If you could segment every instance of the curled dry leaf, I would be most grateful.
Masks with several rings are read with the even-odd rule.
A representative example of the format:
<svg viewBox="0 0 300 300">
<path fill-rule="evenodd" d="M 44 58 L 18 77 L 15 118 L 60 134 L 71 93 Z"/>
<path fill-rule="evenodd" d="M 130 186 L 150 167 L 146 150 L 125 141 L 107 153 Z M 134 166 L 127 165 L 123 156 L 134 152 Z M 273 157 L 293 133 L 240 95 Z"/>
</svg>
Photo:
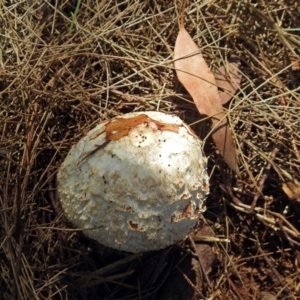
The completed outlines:
<svg viewBox="0 0 300 300">
<path fill-rule="evenodd" d="M 300 213 L 300 183 L 297 181 L 293 182 L 289 181 L 286 182 L 282 184 L 282 189 L 284 192 L 292 202 L 292 205 L 296 212 L 299 213 Z"/>
<path fill-rule="evenodd" d="M 289 56 L 290 61 L 291 63 L 291 67 L 293 71 L 297 71 L 300 70 L 300 58 L 295 56 Z"/>
<path fill-rule="evenodd" d="M 174 55 L 176 73 L 179 81 L 182 83 L 193 99 L 199 112 L 208 116 L 211 117 L 212 125 L 212 137 L 217 147 L 225 161 L 236 174 L 240 174 L 239 173 L 236 155 L 236 151 L 227 120 L 219 95 L 214 75 L 207 65 L 199 49 L 184 27 L 184 8 L 186 5 L 187 1 L 185 1 L 181 15 L 179 33 L 175 44 Z"/>
<path fill-rule="evenodd" d="M 228 67 L 222 66 L 221 66 L 215 74 L 214 74 L 217 86 L 223 90 L 219 93 L 220 100 L 223 105 L 225 104 L 231 99 L 238 89 L 240 85 L 242 76 L 240 72 L 239 71 L 240 61 L 238 57 L 236 56 L 232 56 L 231 58 L 231 62 L 226 66 Z"/>
</svg>

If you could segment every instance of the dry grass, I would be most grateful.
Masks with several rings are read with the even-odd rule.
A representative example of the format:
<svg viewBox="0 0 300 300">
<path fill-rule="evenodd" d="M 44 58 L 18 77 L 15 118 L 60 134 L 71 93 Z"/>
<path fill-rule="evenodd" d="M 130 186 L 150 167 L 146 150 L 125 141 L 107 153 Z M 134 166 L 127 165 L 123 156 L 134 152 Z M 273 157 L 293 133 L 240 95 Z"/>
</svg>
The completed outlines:
<svg viewBox="0 0 300 300">
<path fill-rule="evenodd" d="M 243 81 L 240 90 L 227 108 L 239 155 L 241 178 L 235 178 L 220 159 L 209 138 L 206 144 L 206 152 L 210 157 L 211 192 L 208 201 L 208 210 L 203 221 L 221 241 L 195 245 L 192 239 L 163 251 L 138 255 L 129 255 L 104 248 L 87 239 L 67 222 L 60 208 L 55 189 L 57 169 L 71 146 L 100 121 L 129 111 L 156 110 L 177 114 L 191 124 L 201 137 L 206 135 L 205 127 L 193 104 L 184 94 L 174 75 L 172 59 L 173 47 L 178 31 L 178 18 L 181 2 L 160 0 L 146 1 L 139 0 L 83 1 L 76 17 L 72 19 L 78 1 L 0 1 L 0 206 L 0 299 L 193 299 L 260 299 L 260 292 L 268 292 L 281 299 L 300 299 L 299 263 L 300 235 L 299 207 L 300 195 L 300 114 L 299 77 L 300 13 L 295 1 L 288 0 L 270 1 L 190 1 L 186 14 L 186 27 L 202 50 L 212 69 L 225 64 L 232 54 L 238 55 L 242 62 Z M 195 265 L 195 253 L 200 245 L 205 248 L 205 255 L 199 250 L 202 269 Z M 205 267 L 208 254 L 216 258 Z M 291 60 L 297 61 L 292 67 Z"/>
</svg>

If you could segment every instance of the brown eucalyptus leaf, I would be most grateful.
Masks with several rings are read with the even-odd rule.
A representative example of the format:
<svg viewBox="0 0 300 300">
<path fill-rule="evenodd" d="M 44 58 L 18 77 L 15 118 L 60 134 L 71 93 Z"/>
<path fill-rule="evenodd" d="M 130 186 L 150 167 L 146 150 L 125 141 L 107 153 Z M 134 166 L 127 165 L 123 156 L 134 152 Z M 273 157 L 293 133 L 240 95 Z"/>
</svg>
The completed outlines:
<svg viewBox="0 0 300 300">
<path fill-rule="evenodd" d="M 239 71 L 240 61 L 238 57 L 234 55 L 231 59 L 231 62 L 228 63 L 227 67 L 223 66 L 221 66 L 215 74 L 214 74 L 217 86 L 221 88 L 222 90 L 219 94 L 221 101 L 223 105 L 227 103 L 234 95 L 240 86 L 241 81 L 242 77 L 241 73 Z"/>
<path fill-rule="evenodd" d="M 212 72 L 207 65 L 199 49 L 184 27 L 184 9 L 187 2 L 185 0 L 181 15 L 179 31 L 175 44 L 174 55 L 176 73 L 179 80 L 189 93 L 193 99 L 200 113 L 211 117 L 212 125 L 212 137 L 217 147 L 225 161 L 236 174 L 239 174 L 235 148 L 225 113 L 222 106 L 214 76 Z"/>
</svg>

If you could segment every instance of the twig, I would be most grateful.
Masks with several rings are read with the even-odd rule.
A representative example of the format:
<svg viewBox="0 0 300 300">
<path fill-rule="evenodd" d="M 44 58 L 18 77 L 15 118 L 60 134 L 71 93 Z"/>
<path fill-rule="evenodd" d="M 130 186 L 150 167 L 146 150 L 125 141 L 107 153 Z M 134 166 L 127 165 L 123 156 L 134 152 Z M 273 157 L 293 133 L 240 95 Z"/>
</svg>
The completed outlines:
<svg viewBox="0 0 300 300">
<path fill-rule="evenodd" d="M 212 285 L 209 279 L 203 264 L 202 259 L 199 255 L 197 250 L 196 247 L 195 243 L 192 237 L 191 236 L 190 234 L 188 237 L 192 247 L 194 251 L 197 256 L 198 260 L 199 261 L 202 272 L 207 283 L 210 288 L 212 287 Z"/>
<path fill-rule="evenodd" d="M 201 292 L 198 287 L 193 284 L 186 274 L 184 274 L 184 272 L 178 267 L 177 267 L 182 274 L 188 284 L 193 288 L 194 292 L 194 294 L 193 299 L 198 296 L 199 296 L 203 299 L 204 299 L 204 295 Z"/>
<path fill-rule="evenodd" d="M 235 285 L 230 278 L 230 277 L 227 278 L 229 285 L 234 292 L 237 296 L 239 300 L 244 300 L 244 297 L 242 297 Z M 248 299 L 247 295 L 245 298 Z"/>
<path fill-rule="evenodd" d="M 58 214 L 59 212 L 59 202 L 57 198 L 56 199 L 55 194 L 52 182 L 53 181 L 53 177 L 54 173 L 52 173 L 48 168 L 47 175 L 48 190 L 48 194 L 50 201 L 50 202 L 53 208 L 55 213 Z"/>
<path fill-rule="evenodd" d="M 266 165 L 264 173 L 262 176 L 258 184 L 257 192 L 256 193 L 251 204 L 251 206 L 249 212 L 252 213 L 253 213 L 255 207 L 258 199 L 261 196 L 265 181 L 267 178 L 267 171 L 269 171 L 271 167 L 270 161 L 267 166 Z M 273 162 L 276 155 L 276 154 L 279 150 L 277 147 L 276 148 L 275 147 L 271 153 L 271 159 Z"/>
<path fill-rule="evenodd" d="M 278 218 L 282 220 L 287 226 L 283 226 L 284 230 L 290 235 L 297 239 L 300 239 L 300 234 L 296 228 L 281 215 L 281 214 L 266 210 L 259 207 L 255 207 L 253 212 L 255 217 L 261 221 L 265 221 L 267 225 L 275 231 L 279 231 L 281 229 L 277 227 L 276 226 L 276 219 L 274 218 Z M 230 187 L 226 186 L 228 187 L 221 186 L 223 190 L 228 192 L 229 195 L 235 198 L 234 203 L 233 203 L 229 201 L 225 200 L 226 202 L 227 203 L 238 211 L 243 212 L 247 214 L 249 214 L 250 210 L 251 210 L 251 206 L 242 203 L 239 199 L 234 196 L 232 192 Z M 272 218 L 270 217 L 266 214 L 268 214 L 274 217 Z"/>
<path fill-rule="evenodd" d="M 300 243 L 297 242 L 292 239 L 291 238 L 286 232 L 284 227 L 282 223 L 282 220 L 277 220 L 277 222 L 276 222 L 280 228 L 284 236 L 288 242 L 292 249 L 294 249 L 294 251 L 298 257 L 299 255 L 299 254 L 297 250 L 296 251 L 295 246 L 300 246 Z"/>
<path fill-rule="evenodd" d="M 269 266 L 275 276 L 280 283 L 284 288 L 284 290 L 289 294 L 290 298 L 292 295 L 291 291 L 286 287 L 286 281 L 283 279 L 282 279 L 280 275 L 270 260 L 267 256 L 266 254 L 262 249 L 260 245 L 257 246 L 258 251 L 262 256 L 266 262 Z"/>
</svg>

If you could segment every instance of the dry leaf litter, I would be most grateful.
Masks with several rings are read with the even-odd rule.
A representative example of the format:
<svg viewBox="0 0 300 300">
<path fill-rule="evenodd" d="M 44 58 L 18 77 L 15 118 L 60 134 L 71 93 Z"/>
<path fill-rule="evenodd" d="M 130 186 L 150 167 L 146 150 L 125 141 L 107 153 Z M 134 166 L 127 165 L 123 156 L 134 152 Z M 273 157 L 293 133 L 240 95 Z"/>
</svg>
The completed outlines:
<svg viewBox="0 0 300 300">
<path fill-rule="evenodd" d="M 221 67 L 228 70 L 230 59 L 236 56 L 240 59 L 242 80 L 238 91 L 224 108 L 236 148 L 240 174 L 239 178 L 227 167 L 209 134 L 210 130 L 209 118 L 201 117 L 191 98 L 175 76 L 173 55 L 182 3 L 177 1 L 82 1 L 75 19 L 76 1 L 12 1 L 0 2 L 0 202 L 0 299 L 261 299 L 267 295 L 270 299 L 296 299 L 300 297 L 299 268 L 300 227 L 299 220 L 300 145 L 299 52 L 299 8 L 295 1 L 190 1 L 185 12 L 185 28 L 199 48 L 210 69 L 216 74 Z M 211 192 L 207 202 L 207 211 L 199 223 L 199 231 L 181 243 L 161 251 L 134 255 L 110 250 L 89 240 L 66 220 L 56 194 L 56 172 L 72 145 L 103 120 L 129 112 L 152 110 L 175 114 L 189 124 L 206 142 L 204 150 L 209 159 L 209 168 Z"/>
</svg>

